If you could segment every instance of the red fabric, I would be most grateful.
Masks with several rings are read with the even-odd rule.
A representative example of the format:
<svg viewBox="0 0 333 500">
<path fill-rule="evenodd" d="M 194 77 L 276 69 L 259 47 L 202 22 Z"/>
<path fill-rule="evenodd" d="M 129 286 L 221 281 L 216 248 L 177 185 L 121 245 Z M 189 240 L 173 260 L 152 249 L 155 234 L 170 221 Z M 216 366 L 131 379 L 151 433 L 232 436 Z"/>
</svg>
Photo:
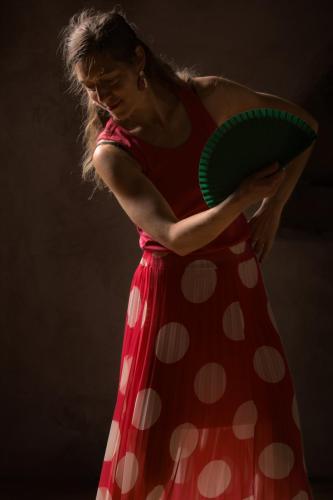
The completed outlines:
<svg viewBox="0 0 333 500">
<path fill-rule="evenodd" d="M 115 124 L 111 116 L 103 131 L 98 137 L 97 142 L 101 140 L 111 140 L 118 141 L 129 149 L 141 166 L 144 172 L 164 196 L 179 219 L 184 218 L 207 209 L 198 182 L 198 167 L 202 150 L 209 137 L 218 126 L 203 105 L 200 99 L 191 88 L 180 88 L 174 89 L 184 105 L 192 124 L 192 129 L 188 140 L 179 147 L 169 148 L 154 146 L 130 134 L 123 128 Z M 214 251 L 218 248 L 234 244 L 245 239 L 250 234 L 245 215 L 241 214 L 238 218 L 233 221 L 217 238 L 204 247 L 206 251 Z M 139 227 L 135 226 L 140 236 L 139 244 L 142 249 L 150 248 L 152 250 L 165 250 L 167 249 Z M 194 255 L 203 249 L 199 249 L 191 253 Z"/>
<path fill-rule="evenodd" d="M 131 281 L 125 321 L 116 403 L 112 417 L 97 491 L 96 500 L 314 500 L 306 470 L 297 400 L 292 377 L 266 289 L 260 266 L 249 239 L 246 220 L 241 217 L 224 231 L 214 243 L 185 256 L 154 250 L 153 242 L 142 237 L 144 249 Z M 166 148 L 145 147 L 145 173 L 153 179 L 180 217 L 198 210 L 202 206 L 196 183 L 197 157 L 205 139 L 213 129 L 213 123 L 193 93 L 189 91 L 182 94 L 193 123 L 192 135 L 186 144 L 165 153 Z M 178 169 L 180 184 L 176 189 L 170 175 Z"/>
</svg>

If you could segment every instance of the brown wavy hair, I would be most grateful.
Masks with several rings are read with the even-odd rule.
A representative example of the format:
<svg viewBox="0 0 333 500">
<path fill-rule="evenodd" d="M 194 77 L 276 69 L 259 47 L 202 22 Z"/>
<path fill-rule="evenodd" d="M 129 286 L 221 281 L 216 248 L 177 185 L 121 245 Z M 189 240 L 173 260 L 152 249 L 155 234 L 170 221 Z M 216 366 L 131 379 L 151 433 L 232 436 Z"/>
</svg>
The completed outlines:
<svg viewBox="0 0 333 500">
<path fill-rule="evenodd" d="M 192 67 L 180 67 L 171 59 L 164 54 L 156 54 L 144 40 L 137 27 L 133 22 L 129 22 L 122 6 L 118 3 L 111 11 L 104 12 L 89 8 L 83 9 L 71 17 L 68 25 L 63 28 L 59 34 L 60 42 L 59 46 L 65 66 L 65 73 L 69 83 L 68 91 L 79 97 L 84 113 L 84 119 L 79 136 L 82 136 L 84 151 L 82 159 L 82 179 L 94 182 L 96 188 L 103 189 L 105 184 L 95 171 L 92 159 L 97 137 L 104 128 L 110 116 L 108 112 L 96 105 L 89 97 L 87 93 L 76 77 L 75 66 L 78 61 L 90 61 L 95 53 L 107 51 L 114 60 L 131 65 L 134 61 L 136 45 L 141 45 L 145 51 L 146 60 L 145 73 L 147 79 L 157 79 L 167 86 L 182 86 L 191 85 L 192 78 L 199 73 Z"/>
</svg>

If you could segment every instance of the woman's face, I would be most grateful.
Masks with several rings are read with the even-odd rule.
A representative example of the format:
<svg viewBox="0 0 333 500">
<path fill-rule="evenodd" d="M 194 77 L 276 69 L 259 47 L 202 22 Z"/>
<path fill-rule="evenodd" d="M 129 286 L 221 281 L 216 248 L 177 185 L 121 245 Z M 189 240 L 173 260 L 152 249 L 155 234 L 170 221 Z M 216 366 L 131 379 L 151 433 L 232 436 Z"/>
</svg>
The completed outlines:
<svg viewBox="0 0 333 500">
<path fill-rule="evenodd" d="M 105 54 L 97 54 L 92 61 L 81 61 L 76 64 L 75 70 L 79 81 L 86 90 L 90 98 L 96 104 L 114 115 L 123 117 L 128 114 L 137 102 L 140 97 L 140 92 L 137 87 L 137 81 L 139 68 L 134 67 L 115 61 L 109 56 Z"/>
</svg>

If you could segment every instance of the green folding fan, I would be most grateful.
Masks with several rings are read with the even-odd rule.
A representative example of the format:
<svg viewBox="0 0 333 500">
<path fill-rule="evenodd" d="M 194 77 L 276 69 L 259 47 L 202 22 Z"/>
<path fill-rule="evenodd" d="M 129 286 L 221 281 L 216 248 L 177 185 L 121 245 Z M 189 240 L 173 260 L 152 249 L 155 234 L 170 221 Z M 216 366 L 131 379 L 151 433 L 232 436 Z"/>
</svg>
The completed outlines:
<svg viewBox="0 0 333 500">
<path fill-rule="evenodd" d="M 209 207 L 213 207 L 229 196 L 240 184 L 244 178 L 276 161 L 282 166 L 286 167 L 291 160 L 311 145 L 317 137 L 317 133 L 303 120 L 289 112 L 274 108 L 254 108 L 234 115 L 215 130 L 208 139 L 201 153 L 198 172 L 199 184 L 204 200 Z"/>
</svg>

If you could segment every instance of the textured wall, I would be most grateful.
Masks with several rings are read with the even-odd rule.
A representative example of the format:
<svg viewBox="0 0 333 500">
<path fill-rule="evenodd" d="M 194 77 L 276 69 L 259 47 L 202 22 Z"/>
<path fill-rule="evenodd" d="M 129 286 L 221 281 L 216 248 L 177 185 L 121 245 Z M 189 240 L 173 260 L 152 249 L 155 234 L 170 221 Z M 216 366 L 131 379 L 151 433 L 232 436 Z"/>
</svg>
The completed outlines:
<svg viewBox="0 0 333 500">
<path fill-rule="evenodd" d="M 54 2 L 13 0 L 2 7 L 1 48 L 2 121 L 1 212 L 1 364 L 4 376 L 1 381 L 2 450 L 0 467 L 2 475 L 24 477 L 91 478 L 93 483 L 98 476 L 115 401 L 123 329 L 131 275 L 140 258 L 140 251 L 134 226 L 106 191 L 88 199 L 93 187 L 81 183 L 79 165 L 81 151 L 78 136 L 81 116 L 78 104 L 65 91 L 61 62 L 56 52 L 59 31 L 71 15 L 86 4 L 78 1 Z M 330 476 L 332 404 L 327 392 L 332 375 L 332 311 L 330 304 L 332 297 L 332 146 L 332 9 L 330 1 L 210 1 L 189 0 L 177 2 L 122 2 L 129 16 L 149 38 L 154 39 L 156 48 L 182 64 L 195 65 L 202 74 L 220 74 L 248 85 L 257 90 L 280 95 L 305 107 L 320 121 L 320 134 L 316 148 L 297 188 L 285 209 L 279 236 L 264 269 L 268 289 L 295 380 L 304 435 L 306 457 L 310 477 Z M 95 0 L 94 7 L 106 9 L 114 4 Z"/>
</svg>

